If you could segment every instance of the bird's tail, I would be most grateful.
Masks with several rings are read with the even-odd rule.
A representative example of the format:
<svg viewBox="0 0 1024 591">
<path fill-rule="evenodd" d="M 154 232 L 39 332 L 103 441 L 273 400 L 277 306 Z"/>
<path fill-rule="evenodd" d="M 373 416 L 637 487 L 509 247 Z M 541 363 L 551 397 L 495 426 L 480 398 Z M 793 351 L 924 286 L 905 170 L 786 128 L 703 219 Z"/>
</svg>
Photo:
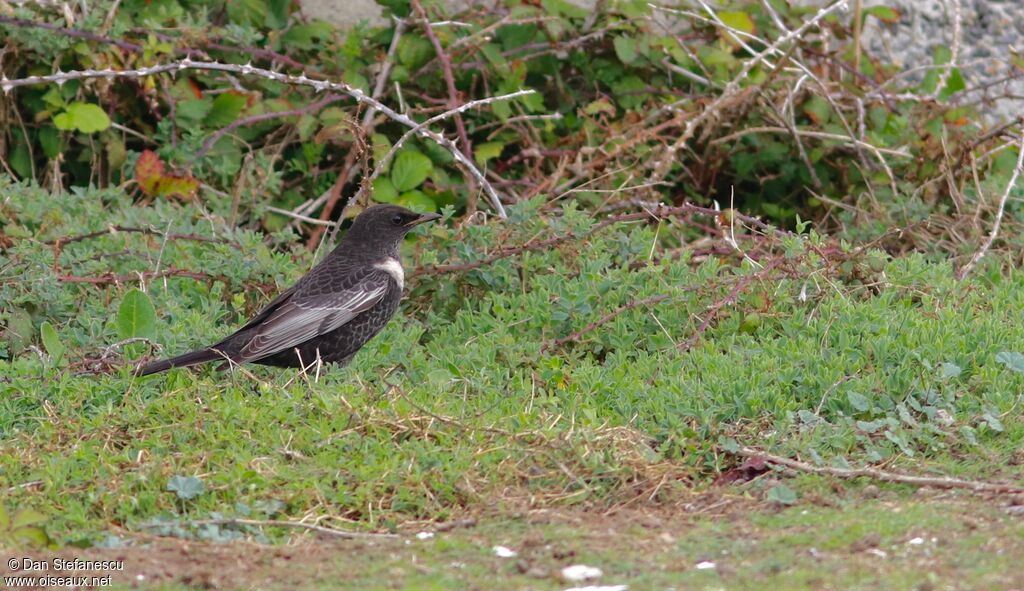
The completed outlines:
<svg viewBox="0 0 1024 591">
<path fill-rule="evenodd" d="M 186 367 L 206 362 L 217 360 L 225 360 L 225 354 L 211 348 L 207 348 L 190 352 L 173 358 L 157 361 L 140 367 L 136 369 L 135 374 L 138 377 L 159 373 L 175 367 Z"/>
</svg>

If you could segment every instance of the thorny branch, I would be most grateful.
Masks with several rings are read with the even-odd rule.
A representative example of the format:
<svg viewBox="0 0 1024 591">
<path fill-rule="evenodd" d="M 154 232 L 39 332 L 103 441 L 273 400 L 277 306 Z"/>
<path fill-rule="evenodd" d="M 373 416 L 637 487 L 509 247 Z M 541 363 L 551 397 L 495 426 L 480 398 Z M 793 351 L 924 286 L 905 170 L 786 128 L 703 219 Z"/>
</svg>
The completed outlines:
<svg viewBox="0 0 1024 591">
<path fill-rule="evenodd" d="M 241 75 L 253 75 L 285 84 L 298 85 L 311 87 L 317 92 L 333 91 L 342 93 L 365 105 L 375 109 L 394 121 L 413 129 L 419 124 L 408 116 L 398 112 L 353 86 L 340 82 L 311 79 L 304 74 L 292 75 L 256 67 L 250 64 L 240 65 L 206 61 L 194 61 L 187 57 L 176 62 L 131 70 L 91 69 L 33 76 L 19 79 L 8 79 L 5 75 L 0 78 L 0 90 L 6 93 L 17 87 L 48 83 L 64 84 L 68 81 L 98 78 L 110 80 L 117 78 L 138 79 L 164 73 L 175 74 L 180 71 L 193 69 L 198 70 L 228 72 Z M 439 133 L 422 128 L 416 133 L 444 147 L 484 190 L 496 214 L 503 219 L 508 217 L 499 195 L 492 185 L 469 158 L 450 140 Z M 524 92 L 531 93 L 535 91 L 529 90 Z"/>
</svg>

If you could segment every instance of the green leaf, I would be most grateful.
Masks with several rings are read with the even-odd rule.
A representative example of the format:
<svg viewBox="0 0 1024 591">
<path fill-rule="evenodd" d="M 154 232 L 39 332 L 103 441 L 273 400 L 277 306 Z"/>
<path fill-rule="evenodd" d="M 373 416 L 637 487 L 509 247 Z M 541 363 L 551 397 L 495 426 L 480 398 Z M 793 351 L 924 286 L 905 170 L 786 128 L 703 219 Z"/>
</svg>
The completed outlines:
<svg viewBox="0 0 1024 591">
<path fill-rule="evenodd" d="M 997 354 L 995 358 L 997 362 L 1002 364 L 1011 370 L 1020 373 L 1024 373 L 1024 354 L 1017 352 L 1008 352 L 1004 351 Z"/>
<path fill-rule="evenodd" d="M 420 152 L 410 148 L 403 148 L 395 159 L 390 176 L 395 189 L 400 192 L 406 192 L 419 186 L 430 174 L 433 168 L 433 164 L 429 158 Z"/>
<path fill-rule="evenodd" d="M 1002 422 L 992 413 L 985 413 L 982 417 L 983 420 L 988 427 L 997 432 L 1002 432 L 1006 430 Z"/>
<path fill-rule="evenodd" d="M 274 29 L 283 29 L 288 25 L 289 7 L 292 0 L 268 0 L 267 5 L 268 9 L 264 23 L 267 28 Z"/>
<path fill-rule="evenodd" d="M 625 109 L 630 109 L 640 105 L 645 99 L 647 87 L 647 83 L 637 76 L 628 76 L 612 84 L 612 88 L 618 102 Z"/>
<path fill-rule="evenodd" d="M 65 347 L 55 329 L 48 321 L 44 321 L 40 327 L 41 339 L 44 347 L 54 363 L 59 363 L 65 351 Z"/>
<path fill-rule="evenodd" d="M 939 377 L 944 380 L 960 377 L 963 369 L 952 363 L 945 362 L 938 365 Z"/>
<path fill-rule="evenodd" d="M 797 493 L 788 487 L 780 484 L 772 487 L 767 491 L 766 498 L 768 501 L 784 505 L 791 505 L 797 502 Z"/>
<path fill-rule="evenodd" d="M 953 68 L 947 78 L 945 86 L 940 94 L 940 99 L 945 99 L 953 94 L 961 91 L 966 88 L 966 84 L 959 68 Z"/>
<path fill-rule="evenodd" d="M 755 25 L 751 17 L 748 13 L 741 11 L 723 11 L 718 13 L 719 17 L 724 24 L 731 28 L 744 33 L 752 34 L 755 30 Z M 733 42 L 736 34 L 723 29 L 722 34 L 723 39 Z"/>
<path fill-rule="evenodd" d="M 233 91 L 229 91 L 219 95 L 214 99 L 211 110 L 204 120 L 204 124 L 210 127 L 222 127 L 228 125 L 236 120 L 238 116 L 247 103 L 247 96 L 243 94 Z"/>
<path fill-rule="evenodd" d="M 374 164 L 378 166 L 390 150 L 392 145 L 388 137 L 379 133 L 374 133 L 371 137 L 372 152 Z M 382 172 L 387 173 L 390 168 L 391 164 L 390 161 Z"/>
<path fill-rule="evenodd" d="M 225 3 L 228 16 L 232 23 L 240 25 L 262 25 L 267 19 L 267 3 L 262 0 L 233 0 Z"/>
<path fill-rule="evenodd" d="M 4 506 L 0 503 L 0 531 L 7 530 L 10 524 L 10 519 L 8 514 Z"/>
<path fill-rule="evenodd" d="M 636 40 L 630 37 L 624 36 L 620 36 L 613 39 L 613 45 L 617 56 L 623 63 L 630 64 L 634 63 L 638 56 Z"/>
<path fill-rule="evenodd" d="M 111 122 L 107 115 L 98 105 L 89 103 L 75 102 L 66 106 L 64 111 L 53 118 L 54 125 L 61 130 L 74 130 L 84 133 L 94 133 L 109 128 Z"/>
<path fill-rule="evenodd" d="M 865 412 L 870 410 L 872 406 L 870 401 L 866 397 L 859 393 L 851 391 L 846 395 L 851 406 L 858 412 Z"/>
<path fill-rule="evenodd" d="M 175 112 L 176 119 L 183 122 L 187 122 L 196 123 L 202 120 L 210 113 L 214 102 L 208 98 L 202 98 L 200 99 L 189 99 L 181 101 L 177 104 Z"/>
<path fill-rule="evenodd" d="M 880 20 L 888 24 L 895 24 L 899 22 L 901 14 L 898 10 L 887 6 L 872 6 L 863 10 L 864 19 L 868 16 L 874 16 Z"/>
<path fill-rule="evenodd" d="M 50 545 L 50 538 L 41 527 L 25 527 L 19 528 L 11 532 L 11 537 L 16 545 L 25 546 L 45 547 Z"/>
<path fill-rule="evenodd" d="M 7 347 L 11 354 L 16 354 L 22 351 L 32 343 L 32 335 L 35 331 L 35 327 L 32 326 L 32 315 L 22 307 L 15 306 L 7 309 L 7 325 L 3 330 L 3 338 L 7 343 Z"/>
<path fill-rule="evenodd" d="M 505 142 L 495 142 L 487 142 L 476 145 L 474 149 L 474 158 L 480 166 L 485 166 L 489 160 L 496 158 L 500 156 L 505 146 Z"/>
<path fill-rule="evenodd" d="M 31 509 L 22 509 L 11 519 L 10 528 L 14 529 L 45 522 L 48 518 L 38 511 Z"/>
<path fill-rule="evenodd" d="M 435 54 L 434 49 L 430 41 L 423 36 L 419 35 L 405 35 L 400 39 L 397 51 L 399 62 L 410 70 L 415 71 L 432 59 Z"/>
<path fill-rule="evenodd" d="M 169 479 L 167 485 L 167 490 L 176 493 L 179 499 L 187 501 L 197 497 L 205 492 L 205 485 L 198 477 L 176 475 Z"/>
<path fill-rule="evenodd" d="M 148 295 L 137 288 L 133 288 L 125 294 L 119 307 L 117 315 L 117 328 L 119 338 L 124 339 L 139 337 L 151 338 L 155 337 L 156 316 L 154 307 Z"/>
<path fill-rule="evenodd" d="M 440 145 L 432 141 L 425 141 L 418 145 L 420 150 L 429 157 L 435 166 L 450 164 L 454 159 L 452 153 Z"/>
<path fill-rule="evenodd" d="M 31 156 L 29 152 L 28 147 L 23 138 L 16 138 L 13 147 L 9 155 L 9 163 L 14 172 L 22 179 L 26 179 L 32 175 L 32 167 Z"/>
<path fill-rule="evenodd" d="M 421 191 L 417 190 L 413 190 L 402 194 L 398 199 L 396 203 L 413 211 L 420 212 L 437 212 L 437 207 L 433 199 Z"/>
<path fill-rule="evenodd" d="M 40 128 L 38 133 L 39 141 L 45 155 L 50 159 L 57 158 L 63 150 L 63 142 L 58 131 L 55 127 L 45 126 Z"/>
<path fill-rule="evenodd" d="M 605 114 L 614 117 L 616 113 L 615 107 L 607 97 L 602 97 L 589 103 L 584 109 L 584 114 L 589 115 Z"/>
<path fill-rule="evenodd" d="M 828 123 L 831 110 L 830 105 L 827 100 L 817 95 L 812 95 L 808 100 L 803 103 L 802 110 L 817 127 L 823 126 Z"/>
<path fill-rule="evenodd" d="M 378 177 L 373 184 L 372 194 L 374 201 L 382 203 L 394 203 L 399 197 L 398 193 L 390 179 L 383 177 Z"/>
</svg>

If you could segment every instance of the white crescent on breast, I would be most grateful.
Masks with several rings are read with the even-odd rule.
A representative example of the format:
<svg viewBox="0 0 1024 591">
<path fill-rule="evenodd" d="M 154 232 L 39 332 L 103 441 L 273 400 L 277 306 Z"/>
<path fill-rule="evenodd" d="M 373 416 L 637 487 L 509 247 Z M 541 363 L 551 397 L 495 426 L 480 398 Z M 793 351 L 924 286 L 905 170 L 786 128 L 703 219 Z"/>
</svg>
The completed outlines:
<svg viewBox="0 0 1024 591">
<path fill-rule="evenodd" d="M 400 261 L 394 258 L 390 258 L 382 262 L 374 264 L 375 268 L 385 271 L 395 280 L 400 291 L 404 288 L 404 271 Z"/>
</svg>

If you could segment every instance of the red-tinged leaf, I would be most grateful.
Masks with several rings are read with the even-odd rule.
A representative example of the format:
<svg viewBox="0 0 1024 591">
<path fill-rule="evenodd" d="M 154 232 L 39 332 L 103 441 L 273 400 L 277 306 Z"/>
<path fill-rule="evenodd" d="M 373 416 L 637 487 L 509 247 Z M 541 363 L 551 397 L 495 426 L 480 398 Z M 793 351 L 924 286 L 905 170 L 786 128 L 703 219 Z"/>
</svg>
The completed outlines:
<svg viewBox="0 0 1024 591">
<path fill-rule="evenodd" d="M 161 197 L 175 196 L 184 199 L 190 199 L 196 196 L 200 182 L 189 174 L 168 174 L 164 164 L 156 153 L 150 150 L 145 150 L 139 157 L 136 166 L 135 178 L 143 192 L 148 196 Z"/>
<path fill-rule="evenodd" d="M 739 465 L 720 474 L 712 484 L 719 486 L 740 482 L 747 482 L 764 473 L 770 469 L 764 459 L 760 458 L 749 458 Z"/>
<path fill-rule="evenodd" d="M 164 175 L 164 165 L 157 154 L 150 150 L 144 150 L 136 163 L 135 178 L 145 194 L 152 196 L 157 194 L 156 188 L 161 179 Z"/>
<path fill-rule="evenodd" d="M 202 98 L 202 90 L 198 84 L 193 80 L 189 79 L 187 82 L 189 87 L 197 100 Z"/>
</svg>

